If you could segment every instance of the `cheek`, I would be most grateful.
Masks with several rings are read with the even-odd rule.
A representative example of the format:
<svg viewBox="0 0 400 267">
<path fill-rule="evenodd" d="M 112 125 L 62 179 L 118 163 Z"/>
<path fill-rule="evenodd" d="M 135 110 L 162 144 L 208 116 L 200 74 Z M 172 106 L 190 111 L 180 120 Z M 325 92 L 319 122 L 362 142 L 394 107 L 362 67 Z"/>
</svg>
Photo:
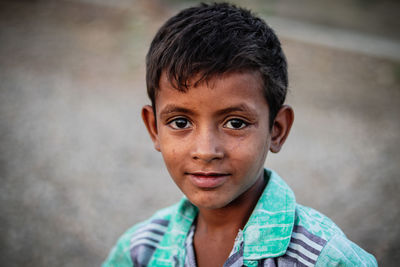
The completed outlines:
<svg viewBox="0 0 400 267">
<path fill-rule="evenodd" d="M 168 147 L 163 147 L 161 151 L 162 155 L 167 166 L 172 164 L 176 164 L 178 156 L 175 148 L 173 148 L 166 146 Z"/>
<path fill-rule="evenodd" d="M 162 140 L 161 144 L 161 153 L 162 155 L 167 168 L 171 174 L 179 170 L 179 166 L 182 161 L 185 145 L 180 141 L 177 142 L 177 140 L 173 138 L 168 137 L 164 137 Z"/>
<path fill-rule="evenodd" d="M 260 168 L 260 166 L 263 166 L 269 146 L 268 141 L 268 137 L 264 135 L 258 134 L 260 135 L 254 135 L 243 138 L 232 140 L 231 144 L 232 144 L 230 151 L 230 155 L 234 165 L 239 166 L 239 163 L 243 167 L 249 171 Z"/>
<path fill-rule="evenodd" d="M 263 129 L 254 129 L 246 135 L 238 137 L 233 137 L 228 140 L 227 144 L 231 144 L 231 151 L 235 152 L 236 151 L 241 151 L 243 154 L 243 150 L 250 153 L 253 153 L 262 148 L 268 147 L 268 144 L 269 136 L 268 132 Z"/>
</svg>

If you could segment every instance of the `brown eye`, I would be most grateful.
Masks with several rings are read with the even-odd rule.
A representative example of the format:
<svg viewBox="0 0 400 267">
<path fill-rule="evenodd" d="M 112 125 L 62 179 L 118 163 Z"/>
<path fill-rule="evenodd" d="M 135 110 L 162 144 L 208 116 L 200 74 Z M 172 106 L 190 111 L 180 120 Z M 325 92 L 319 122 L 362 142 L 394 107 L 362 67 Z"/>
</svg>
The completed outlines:
<svg viewBox="0 0 400 267">
<path fill-rule="evenodd" d="M 169 123 L 170 127 L 174 129 L 185 129 L 190 127 L 191 125 L 191 124 L 187 119 L 183 118 L 179 118 L 175 119 L 170 122 Z"/>
<path fill-rule="evenodd" d="M 228 121 L 227 122 L 224 126 L 225 128 L 232 129 L 236 130 L 241 129 L 247 126 L 248 124 L 244 121 L 240 119 L 232 119 Z"/>
</svg>

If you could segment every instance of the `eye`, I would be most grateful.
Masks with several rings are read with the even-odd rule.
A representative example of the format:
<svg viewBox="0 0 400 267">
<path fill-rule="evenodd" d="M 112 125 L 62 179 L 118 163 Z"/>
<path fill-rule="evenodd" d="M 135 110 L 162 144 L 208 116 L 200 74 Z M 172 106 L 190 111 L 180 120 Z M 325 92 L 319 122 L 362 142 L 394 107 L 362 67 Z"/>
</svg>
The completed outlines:
<svg viewBox="0 0 400 267">
<path fill-rule="evenodd" d="M 188 119 L 182 118 L 176 118 L 168 123 L 168 126 L 169 124 L 171 128 L 176 129 L 185 129 L 190 127 L 191 125 L 191 124 Z"/>
<path fill-rule="evenodd" d="M 231 119 L 227 121 L 224 126 L 225 128 L 237 130 L 241 129 L 247 126 L 249 124 L 244 121 L 240 119 Z"/>
</svg>

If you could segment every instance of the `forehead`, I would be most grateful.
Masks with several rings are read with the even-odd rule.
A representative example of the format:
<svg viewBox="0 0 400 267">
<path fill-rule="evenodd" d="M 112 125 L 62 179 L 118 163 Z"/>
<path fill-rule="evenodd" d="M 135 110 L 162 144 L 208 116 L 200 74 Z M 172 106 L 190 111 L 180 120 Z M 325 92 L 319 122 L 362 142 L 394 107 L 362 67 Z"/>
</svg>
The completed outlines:
<svg viewBox="0 0 400 267">
<path fill-rule="evenodd" d="M 188 89 L 184 91 L 177 89 L 169 80 L 165 72 L 161 76 L 159 89 L 156 98 L 156 110 L 159 111 L 167 107 L 174 106 L 189 108 L 194 111 L 211 112 L 216 112 L 220 109 L 224 109 L 236 106 L 245 106 L 250 109 L 254 110 L 258 113 L 268 115 L 269 111 L 267 102 L 264 96 L 263 89 L 263 81 L 259 72 L 253 71 L 247 71 L 245 72 L 232 72 L 214 76 L 209 79 L 196 84 L 199 77 L 195 77 L 188 81 Z"/>
<path fill-rule="evenodd" d="M 195 90 L 198 88 L 206 87 L 213 90 L 221 90 L 221 88 L 232 87 L 240 89 L 253 90 L 260 92 L 263 94 L 264 82 L 261 75 L 259 71 L 249 70 L 243 71 L 233 71 L 221 74 L 210 75 L 210 76 L 203 79 L 202 74 L 197 74 L 187 81 L 186 80 L 187 87 L 179 87 L 174 79 L 170 79 L 164 70 L 160 77 L 159 83 L 159 87 L 155 95 L 156 100 L 158 100 L 160 96 L 160 91 L 164 91 L 164 96 L 167 91 L 174 90 L 181 93 L 186 93 L 189 91 Z M 230 93 L 235 93 L 231 91 Z"/>
</svg>

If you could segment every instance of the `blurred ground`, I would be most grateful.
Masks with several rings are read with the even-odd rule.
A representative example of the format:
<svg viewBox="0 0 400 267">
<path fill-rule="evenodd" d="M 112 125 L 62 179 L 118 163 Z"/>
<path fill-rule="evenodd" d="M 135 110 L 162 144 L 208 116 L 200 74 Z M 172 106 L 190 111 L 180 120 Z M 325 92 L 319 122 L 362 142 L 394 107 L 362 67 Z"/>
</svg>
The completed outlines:
<svg viewBox="0 0 400 267">
<path fill-rule="evenodd" d="M 131 225 L 146 218 L 156 210 L 177 201 L 181 194 L 168 177 L 160 155 L 154 151 L 140 118 L 140 107 L 148 101 L 145 93 L 144 70 L 144 57 L 152 37 L 165 18 L 187 3 L 178 1 L 116 1 L 87 0 L 79 1 L 0 1 L 0 262 L 6 266 L 99 266 L 121 233 Z M 296 120 L 290 137 L 281 154 L 269 156 L 266 165 L 278 171 L 293 188 L 300 203 L 314 207 L 332 218 L 351 239 L 376 256 L 381 266 L 395 266 L 400 260 L 399 194 L 400 148 L 400 62 L 387 55 L 383 57 L 321 45 L 310 40 L 300 40 L 283 27 L 278 30 L 289 62 L 290 86 L 288 101 L 295 108 Z M 250 7 L 274 21 L 300 20 L 311 24 L 365 34 L 379 40 L 399 40 L 396 1 L 322 1 L 276 1 L 241 1 L 242 5 Z"/>
</svg>

